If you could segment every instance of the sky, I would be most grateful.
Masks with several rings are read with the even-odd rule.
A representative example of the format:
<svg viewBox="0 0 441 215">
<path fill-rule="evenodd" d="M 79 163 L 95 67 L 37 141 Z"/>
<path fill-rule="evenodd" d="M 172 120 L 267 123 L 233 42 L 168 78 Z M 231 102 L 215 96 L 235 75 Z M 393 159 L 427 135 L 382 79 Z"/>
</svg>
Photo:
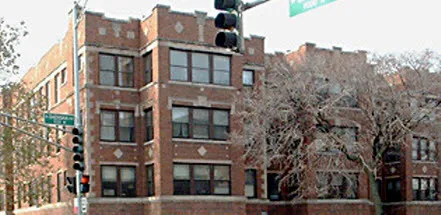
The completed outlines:
<svg viewBox="0 0 441 215">
<path fill-rule="evenodd" d="M 290 50 L 295 50 L 306 42 L 316 43 L 318 47 L 329 48 L 333 46 L 342 47 L 344 51 L 364 50 L 376 53 L 398 53 L 408 51 L 416 51 L 429 48 L 441 53 L 441 31 L 438 23 L 441 19 L 441 1 L 432 0 L 340 0 L 294 17 L 289 17 L 289 0 L 271 0 L 244 13 L 245 35 L 253 34 L 265 37 L 265 48 L 268 53 L 276 51 L 286 52 Z M 0 17 L 4 17 L 5 21 L 11 24 L 18 24 L 21 20 L 25 21 L 29 35 L 23 38 L 18 50 L 22 55 L 18 62 L 22 71 L 26 71 L 32 66 L 36 65 L 41 57 L 49 50 L 51 46 L 62 39 L 67 29 L 68 13 L 73 5 L 73 0 L 0 0 L 4 1 L 0 9 Z M 102 12 L 110 17 L 121 18 L 141 18 L 150 14 L 156 4 L 170 5 L 172 10 L 185 12 L 206 11 L 209 16 L 215 17 L 218 12 L 214 8 L 214 0 L 79 0 L 83 4 L 87 1 L 86 8 L 91 11 Z M 243 0 L 249 2 L 254 0 Z"/>
</svg>

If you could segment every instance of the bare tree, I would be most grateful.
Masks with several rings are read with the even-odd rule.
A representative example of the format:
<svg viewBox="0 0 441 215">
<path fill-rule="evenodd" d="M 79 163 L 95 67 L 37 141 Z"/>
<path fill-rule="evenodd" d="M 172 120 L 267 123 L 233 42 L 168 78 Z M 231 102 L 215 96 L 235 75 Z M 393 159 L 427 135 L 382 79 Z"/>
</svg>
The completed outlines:
<svg viewBox="0 0 441 215">
<path fill-rule="evenodd" d="M 314 53 L 296 56 L 289 61 L 283 56 L 272 56 L 267 63 L 267 72 L 261 84 L 243 94 L 238 103 L 242 110 L 239 114 L 245 126 L 243 131 L 232 136 L 236 141 L 245 143 L 245 156 L 248 162 L 264 163 L 264 166 L 281 170 L 280 186 L 291 187 L 290 194 L 298 198 L 325 198 L 336 190 L 332 181 L 345 181 L 347 187 L 357 187 L 356 176 L 352 172 L 363 172 L 368 176 L 371 199 L 374 201 L 377 215 L 383 213 L 381 198 L 377 189 L 376 180 L 384 161 L 384 155 L 391 151 L 404 148 L 406 139 L 411 134 L 419 129 L 435 129 L 429 122 L 439 104 L 440 98 L 435 96 L 439 89 L 440 78 L 437 55 L 429 50 L 421 53 L 408 53 L 398 56 L 391 55 L 375 56 L 369 64 L 364 53 L 349 53 L 336 52 Z M 356 196 L 356 189 L 346 189 L 337 193 L 337 197 L 352 198 Z"/>
<path fill-rule="evenodd" d="M 5 196 L 5 202 L 0 202 L 1 204 L 5 204 L 6 214 L 12 214 L 15 208 L 15 204 L 23 204 L 27 202 L 31 205 L 37 205 L 48 200 L 51 185 L 45 176 L 51 169 L 49 153 L 51 149 L 47 143 L 20 132 L 17 129 L 42 137 L 56 141 L 57 137 L 56 133 L 50 129 L 42 127 L 34 123 L 28 121 L 41 122 L 43 113 L 47 108 L 47 101 L 44 95 L 38 92 L 34 92 L 26 87 L 26 83 L 18 82 L 13 79 L 18 77 L 19 69 L 17 64 L 17 60 L 20 55 L 16 50 L 21 38 L 27 34 L 27 32 L 23 22 L 17 27 L 6 24 L 2 18 L 0 18 L 0 112 L 15 116 L 21 117 L 29 121 L 13 119 L 12 117 L 0 117 L 0 155 L 0 195 Z M 36 199 L 42 199 L 41 203 Z"/>
</svg>

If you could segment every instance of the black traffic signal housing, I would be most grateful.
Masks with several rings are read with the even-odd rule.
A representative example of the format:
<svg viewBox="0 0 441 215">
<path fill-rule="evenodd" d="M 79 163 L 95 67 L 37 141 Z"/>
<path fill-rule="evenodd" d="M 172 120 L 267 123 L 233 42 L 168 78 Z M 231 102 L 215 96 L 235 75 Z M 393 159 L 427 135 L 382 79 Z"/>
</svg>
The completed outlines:
<svg viewBox="0 0 441 215">
<path fill-rule="evenodd" d="M 73 158 L 74 162 L 73 167 L 73 169 L 80 171 L 84 171 L 85 167 L 84 162 L 84 154 L 83 133 L 82 129 L 78 128 L 74 128 L 73 127 L 72 132 L 75 136 L 72 139 L 72 141 L 74 145 L 72 149 L 74 153 Z"/>
<path fill-rule="evenodd" d="M 238 51 L 240 48 L 241 43 L 240 32 L 240 21 L 241 17 L 239 8 L 242 0 L 215 0 L 215 8 L 219 10 L 228 11 L 228 13 L 219 13 L 215 19 L 215 27 L 223 30 L 216 35 L 215 42 L 216 46 L 224 48 L 229 48 Z"/>
<path fill-rule="evenodd" d="M 75 194 L 77 194 L 76 185 L 76 177 L 68 177 L 66 178 L 68 183 L 66 186 L 66 187 L 70 193 Z"/>
<path fill-rule="evenodd" d="M 89 175 L 82 175 L 81 182 L 81 188 L 80 186 L 81 193 L 88 193 L 90 189 L 89 181 L 90 179 Z"/>
<path fill-rule="evenodd" d="M 89 192 L 90 188 L 89 182 L 90 178 L 89 175 L 82 175 L 82 177 L 80 183 L 80 192 L 84 194 Z M 77 195 L 76 182 L 76 177 L 74 176 L 72 177 L 67 177 L 68 184 L 66 187 L 70 193 Z"/>
</svg>

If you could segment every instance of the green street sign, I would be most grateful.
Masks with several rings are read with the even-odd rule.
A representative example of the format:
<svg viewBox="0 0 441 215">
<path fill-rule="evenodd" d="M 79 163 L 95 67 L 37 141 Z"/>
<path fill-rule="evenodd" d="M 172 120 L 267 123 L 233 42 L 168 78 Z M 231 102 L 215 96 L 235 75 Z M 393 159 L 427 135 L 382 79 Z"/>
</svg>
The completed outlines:
<svg viewBox="0 0 441 215">
<path fill-rule="evenodd" d="M 70 126 L 74 126 L 75 117 L 72 115 L 65 114 L 49 113 L 44 113 L 44 123 L 47 124 L 63 125 Z"/>
<path fill-rule="evenodd" d="M 289 0 L 290 8 L 290 17 L 296 16 L 297 15 L 308 11 L 316 8 L 330 3 L 335 1 L 337 0 Z"/>
</svg>

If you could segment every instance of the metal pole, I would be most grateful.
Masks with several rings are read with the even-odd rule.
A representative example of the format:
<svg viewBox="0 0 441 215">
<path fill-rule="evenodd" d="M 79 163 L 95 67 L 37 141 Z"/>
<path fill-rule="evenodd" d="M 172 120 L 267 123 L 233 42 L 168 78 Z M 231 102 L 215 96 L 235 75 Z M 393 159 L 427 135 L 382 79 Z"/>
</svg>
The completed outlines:
<svg viewBox="0 0 441 215">
<path fill-rule="evenodd" d="M 62 129 L 57 127 L 51 126 L 44 124 L 38 122 L 34 120 L 29 120 L 25 118 L 16 116 L 14 115 L 9 114 L 0 112 L 0 116 L 10 117 L 16 119 L 16 120 L 20 120 L 25 122 L 37 125 L 47 128 L 56 130 L 72 134 L 72 131 L 66 129 Z"/>
<path fill-rule="evenodd" d="M 82 122 L 80 108 L 80 95 L 79 88 L 80 82 L 79 84 L 78 57 L 78 49 L 77 38 L 78 10 L 77 12 L 78 7 L 77 2 L 74 1 L 73 16 L 73 55 L 74 71 L 75 103 L 75 127 L 81 130 L 82 130 Z M 76 170 L 76 180 L 77 204 L 78 208 L 77 213 L 78 215 L 82 215 L 83 214 L 81 208 L 81 198 L 82 198 L 80 186 L 81 186 L 82 171 Z"/>
</svg>

